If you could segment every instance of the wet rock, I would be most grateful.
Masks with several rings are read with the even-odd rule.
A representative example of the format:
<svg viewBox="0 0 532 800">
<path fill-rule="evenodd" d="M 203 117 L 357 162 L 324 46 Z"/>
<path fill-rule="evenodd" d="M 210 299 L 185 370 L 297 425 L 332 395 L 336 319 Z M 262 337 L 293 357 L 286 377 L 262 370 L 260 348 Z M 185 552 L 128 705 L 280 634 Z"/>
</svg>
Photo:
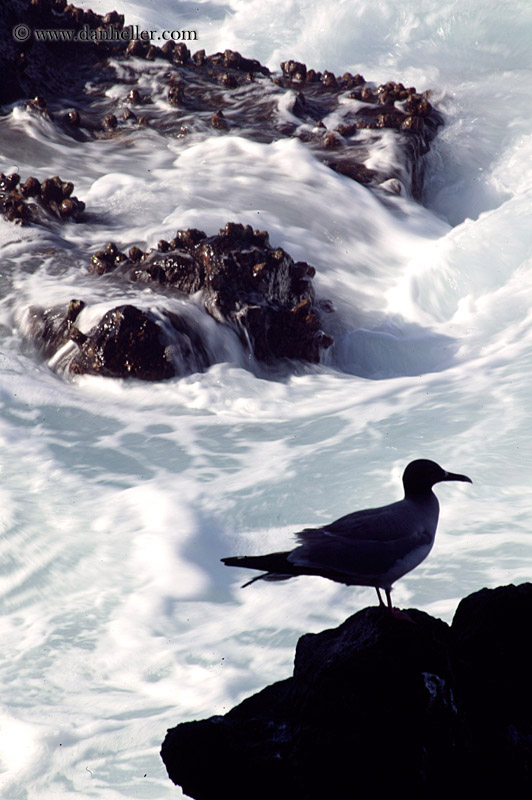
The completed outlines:
<svg viewBox="0 0 532 800">
<path fill-rule="evenodd" d="M 335 171 L 363 185 L 369 185 L 377 179 L 378 175 L 376 171 L 369 168 L 364 165 L 359 163 L 355 160 L 351 160 L 347 157 L 343 159 L 332 159 L 328 161 L 328 166 Z"/>
<path fill-rule="evenodd" d="M 30 176 L 20 187 L 20 191 L 23 197 L 33 197 L 38 196 L 41 192 L 41 185 L 39 181 L 34 177 Z"/>
<path fill-rule="evenodd" d="M 290 61 L 282 62 L 281 67 L 284 77 L 291 81 L 305 82 L 307 75 L 307 69 L 305 64 L 291 60 Z"/>
<path fill-rule="evenodd" d="M 339 138 L 333 131 L 328 131 L 324 136 L 322 142 L 324 149 L 334 149 L 340 146 L 341 143 Z"/>
<path fill-rule="evenodd" d="M 128 93 L 127 98 L 131 103 L 135 104 L 139 104 L 142 102 L 142 98 L 140 93 L 138 89 L 132 88 Z"/>
<path fill-rule="evenodd" d="M 48 112 L 47 102 L 45 98 L 41 96 L 37 96 L 27 102 L 26 108 L 31 111 L 35 111 L 49 118 L 50 118 L 50 114 Z"/>
<path fill-rule="evenodd" d="M 74 188 L 73 182 L 64 182 L 57 176 L 45 180 L 41 183 L 31 175 L 24 183 L 20 185 L 20 177 L 17 173 L 7 176 L 0 172 L 0 211 L 8 221 L 15 221 L 23 224 L 31 222 L 42 223 L 46 221 L 46 216 L 43 211 L 48 215 L 52 215 L 61 219 L 70 219 L 79 220 L 85 208 L 85 204 L 72 195 Z M 37 202 L 31 203 L 27 201 L 31 198 Z"/>
<path fill-rule="evenodd" d="M 89 268 L 89 272 L 99 275 L 102 275 L 112 271 L 122 263 L 127 262 L 127 256 L 119 251 L 116 245 L 112 242 L 108 242 L 103 250 L 98 251 L 92 255 Z"/>
<path fill-rule="evenodd" d="M 335 89 L 338 85 L 334 73 L 330 72 L 326 70 L 322 76 L 322 85 L 328 88 Z"/>
<path fill-rule="evenodd" d="M 388 105 L 397 101 L 402 101 L 408 98 L 412 90 L 407 90 L 402 83 L 396 83 L 391 81 L 381 85 L 377 89 L 378 102 L 384 105 Z"/>
<path fill-rule="evenodd" d="M 20 181 L 20 177 L 17 173 L 13 173 L 9 175 L 4 175 L 4 173 L 0 173 L 0 191 L 5 192 L 13 192 L 16 188 Z"/>
<path fill-rule="evenodd" d="M 190 59 L 191 55 L 189 49 L 184 43 L 180 42 L 174 45 L 174 50 L 172 59 L 176 64 L 185 65 Z"/>
<path fill-rule="evenodd" d="M 42 355 L 46 358 L 50 358 L 71 339 L 71 335 L 73 324 L 85 306 L 83 300 L 73 299 L 69 303 L 66 309 L 62 307 L 57 307 L 46 309 L 38 307 L 30 307 L 27 322 L 29 337 Z"/>
<path fill-rule="evenodd" d="M 309 83 L 317 83 L 321 81 L 322 74 L 312 69 L 308 69 L 306 77 L 306 81 Z"/>
<path fill-rule="evenodd" d="M 206 57 L 206 53 L 204 49 L 202 49 L 197 51 L 193 54 L 192 59 L 196 65 L 200 67 L 204 65 L 205 63 Z"/>
<path fill-rule="evenodd" d="M 81 124 L 81 118 L 79 112 L 76 110 L 72 110 L 67 113 L 66 118 L 69 124 L 75 127 L 79 127 Z"/>
<path fill-rule="evenodd" d="M 225 87 L 230 89 L 238 87 L 238 82 L 235 76 L 228 73 L 224 73 L 221 78 L 221 82 Z"/>
<path fill-rule="evenodd" d="M 369 87 L 363 87 L 359 94 L 359 98 L 362 102 L 371 103 L 377 103 L 377 98 L 373 90 Z"/>
<path fill-rule="evenodd" d="M 331 159 L 327 153 L 331 137 L 323 141 L 310 133 L 319 121 L 333 114 L 339 116 L 338 133 L 344 136 L 344 151 L 334 162 L 346 176 L 374 185 L 398 178 L 415 197 L 421 197 L 423 174 L 422 159 L 443 120 L 425 95 L 399 82 L 389 81 L 377 87 L 360 76 L 347 73 L 339 77 L 329 70 L 319 72 L 296 60 L 282 62 L 280 76 L 271 76 L 269 70 L 258 62 L 230 49 L 209 55 L 200 49 L 192 55 L 184 42 L 167 41 L 161 49 L 139 38 L 77 45 L 30 42 L 13 50 L 9 12 L 15 21 L 25 21 L 21 0 L 8 0 L 3 21 L 8 45 L 0 54 L 0 66 L 9 74 L 15 96 L 34 96 L 28 107 L 34 112 L 53 118 L 68 134 L 81 141 L 88 136 L 103 138 L 132 134 L 132 121 L 140 129 L 148 123 L 163 134 L 180 137 L 194 131 L 204 135 L 207 126 L 219 131 L 227 130 L 260 142 L 272 142 L 286 136 L 296 136 L 323 162 L 330 165 Z M 107 61 L 110 54 L 115 59 L 138 58 L 166 62 L 164 73 L 154 73 L 154 80 L 168 83 L 168 103 L 180 112 L 171 114 L 158 103 L 150 103 L 150 114 L 136 118 L 131 111 L 124 112 L 116 93 L 106 94 L 106 89 L 113 84 L 125 84 L 125 100 L 135 105 L 148 102 L 131 84 L 140 68 L 133 62 L 119 75 Z M 57 6 L 44 1 L 33 4 L 29 26 L 45 28 L 64 27 L 79 29 L 83 23 L 102 31 L 106 24 L 133 36 L 134 28 L 123 29 L 123 18 L 115 12 L 105 17 L 64 4 Z M 398 138 L 398 165 L 387 163 L 371 172 L 363 168 L 373 146 L 378 147 L 380 129 L 393 130 Z M 69 87 L 76 93 L 76 104 L 83 112 L 83 131 L 79 130 L 79 116 L 69 121 L 62 106 L 58 118 L 56 106 L 63 103 Z M 296 91 L 292 112 L 297 119 L 288 119 L 280 112 L 279 99 L 286 90 Z M 361 108 L 351 109 L 344 102 L 346 94 L 366 104 Z M 90 95 L 85 93 L 85 85 L 89 85 L 89 63 L 92 71 Z M 248 84 L 246 93 L 234 91 L 244 83 Z"/>
<path fill-rule="evenodd" d="M 163 310 L 157 313 L 130 305 L 122 305 L 108 311 L 97 324 L 86 335 L 74 324 L 85 304 L 79 300 L 71 300 L 66 310 L 62 308 L 46 309 L 31 307 L 28 314 L 28 335 L 45 358 L 51 358 L 69 341 L 76 346 L 71 348 L 58 359 L 54 366 L 57 371 L 73 374 L 89 374 L 115 378 L 133 378 L 149 381 L 158 381 L 202 371 L 210 365 L 209 357 L 199 328 L 187 317 Z"/>
<path fill-rule="evenodd" d="M 229 223 L 217 235 L 209 237 L 197 229 L 178 231 L 173 240 L 160 242 L 156 250 L 139 255 L 138 247 L 130 250 L 129 258 L 111 243 L 91 257 L 90 271 L 99 274 L 116 271 L 138 283 L 152 283 L 189 295 L 201 291 L 202 302 L 207 312 L 219 322 L 231 326 L 258 360 L 268 362 L 283 358 L 300 359 L 313 362 L 319 361 L 321 352 L 332 344 L 332 338 L 321 330 L 319 310 L 311 282 L 316 270 L 305 262 L 296 262 L 281 248 L 271 248 L 267 234 L 239 224 Z"/>
<path fill-rule="evenodd" d="M 182 86 L 174 84 L 169 87 L 168 94 L 168 101 L 170 105 L 178 107 L 182 106 L 184 102 L 184 91 Z"/>
<path fill-rule="evenodd" d="M 16 26 L 26 25 L 28 29 L 66 29 L 78 31 L 86 24 L 92 29 L 112 25 L 117 31 L 123 27 L 124 17 L 114 12 L 104 17 L 89 10 L 80 9 L 71 4 L 48 0 L 4 0 L 0 9 L 0 32 L 3 44 L 0 53 L 0 69 L 3 75 L 9 75 L 9 80 L 0 82 L 0 104 L 9 103 L 21 98 L 77 95 L 82 95 L 91 70 L 113 51 L 124 51 L 123 42 L 106 43 L 89 40 L 82 43 L 59 41 L 36 41 L 32 36 L 17 41 L 12 32 Z M 34 104 L 34 109 L 46 114 L 46 110 Z"/>
<path fill-rule="evenodd" d="M 103 118 L 102 123 L 102 128 L 105 130 L 113 130 L 117 128 L 118 122 L 117 117 L 113 114 L 108 114 Z"/>
<path fill-rule="evenodd" d="M 532 692 L 530 680 L 532 657 L 527 635 L 532 608 L 532 584 L 479 591 L 461 602 L 451 627 L 415 609 L 407 611 L 410 619 L 398 619 L 376 607 L 362 610 L 334 629 L 303 636 L 297 644 L 293 677 L 274 684 L 239 704 L 225 715 L 179 725 L 168 731 L 160 752 L 171 780 L 195 800 L 212 800 L 221 796 L 247 800 L 252 785 L 254 798 L 283 800 L 364 797 L 386 798 L 403 794 L 416 798 L 529 797 L 532 789 Z"/>
<path fill-rule="evenodd" d="M 140 260 L 141 259 L 143 255 L 143 251 L 139 248 L 135 246 L 133 246 L 128 252 L 128 256 L 130 261 L 132 262 L 136 262 Z"/>
<path fill-rule="evenodd" d="M 223 63 L 224 67 L 240 71 L 240 72 L 253 73 L 257 72 L 266 75 L 270 75 L 269 70 L 254 59 L 245 58 L 238 52 L 227 49 L 224 51 L 223 58 Z"/>
<path fill-rule="evenodd" d="M 132 39 L 128 44 L 125 51 L 126 56 L 128 56 L 140 58 L 144 58 L 148 52 L 149 46 L 144 42 L 139 39 Z"/>
<path fill-rule="evenodd" d="M 224 112 L 220 110 L 213 113 L 211 117 L 211 123 L 212 127 L 221 130 L 228 130 L 228 124 L 223 113 Z"/>
</svg>

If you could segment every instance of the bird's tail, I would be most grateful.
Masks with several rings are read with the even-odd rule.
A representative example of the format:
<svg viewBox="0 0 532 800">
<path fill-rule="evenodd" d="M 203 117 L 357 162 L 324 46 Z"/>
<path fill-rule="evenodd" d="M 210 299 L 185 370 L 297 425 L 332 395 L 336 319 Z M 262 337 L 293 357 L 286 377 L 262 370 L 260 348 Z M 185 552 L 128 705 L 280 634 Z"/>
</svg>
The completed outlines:
<svg viewBox="0 0 532 800">
<path fill-rule="evenodd" d="M 264 574 L 255 577 L 242 586 L 245 587 L 258 580 L 266 580 L 271 581 L 284 580 L 294 576 L 297 572 L 294 571 L 294 566 L 286 559 L 290 551 L 286 551 L 264 555 L 252 556 L 237 556 L 222 558 L 221 561 L 228 566 L 234 566 L 254 569 L 263 570 Z"/>
</svg>

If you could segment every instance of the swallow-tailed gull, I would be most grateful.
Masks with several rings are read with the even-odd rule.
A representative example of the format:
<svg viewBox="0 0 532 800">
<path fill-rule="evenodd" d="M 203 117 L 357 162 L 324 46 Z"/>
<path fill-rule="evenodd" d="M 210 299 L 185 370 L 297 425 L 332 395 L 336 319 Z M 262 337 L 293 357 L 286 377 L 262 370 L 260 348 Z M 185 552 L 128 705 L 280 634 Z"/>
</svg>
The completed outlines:
<svg viewBox="0 0 532 800">
<path fill-rule="evenodd" d="M 391 589 L 394 582 L 419 565 L 428 555 L 433 545 L 439 516 L 439 503 L 432 489 L 434 484 L 445 481 L 458 481 L 473 482 L 467 476 L 446 471 L 433 461 L 420 459 L 410 463 L 403 473 L 404 498 L 389 505 L 353 512 L 328 525 L 303 530 L 295 534 L 299 543 L 293 550 L 254 556 L 234 556 L 221 559 L 227 565 L 261 570 L 265 572 L 247 582 L 244 587 L 258 580 L 277 581 L 303 575 L 321 576 L 347 585 L 375 586 L 381 606 L 385 606 L 380 591 L 385 590 L 388 608 L 392 610 Z"/>
</svg>

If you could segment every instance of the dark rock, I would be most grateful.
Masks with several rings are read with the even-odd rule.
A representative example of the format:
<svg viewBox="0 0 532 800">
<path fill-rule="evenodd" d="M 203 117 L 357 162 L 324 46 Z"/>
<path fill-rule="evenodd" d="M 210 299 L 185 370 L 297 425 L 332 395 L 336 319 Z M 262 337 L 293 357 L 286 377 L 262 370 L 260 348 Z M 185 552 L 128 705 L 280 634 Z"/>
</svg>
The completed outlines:
<svg viewBox="0 0 532 800">
<path fill-rule="evenodd" d="M 362 164 L 357 163 L 355 160 L 350 160 L 347 156 L 340 160 L 336 159 L 328 161 L 328 166 L 336 172 L 343 175 L 364 185 L 369 185 L 376 179 L 376 172 Z"/>
<path fill-rule="evenodd" d="M 30 307 L 28 314 L 29 335 L 43 357 L 50 358 L 71 339 L 72 326 L 81 311 L 86 306 L 83 301 L 74 299 L 70 301 L 66 310 L 62 307 L 47 309 L 36 307 Z"/>
<path fill-rule="evenodd" d="M 461 602 L 451 627 L 415 609 L 401 620 L 378 608 L 366 608 L 335 629 L 303 636 L 297 645 L 293 677 L 273 685 L 246 700 L 223 716 L 182 724 L 168 731 L 161 753 L 170 778 L 195 800 L 269 798 L 278 800 L 371 797 L 378 800 L 403 794 L 421 800 L 426 798 L 529 797 L 532 789 L 532 650 L 528 642 L 532 604 L 532 584 L 479 591 Z"/>
<path fill-rule="evenodd" d="M 184 101 L 184 94 L 183 87 L 179 85 L 174 84 L 169 87 L 168 94 L 168 102 L 172 105 L 178 107 L 182 105 Z"/>
<path fill-rule="evenodd" d="M 116 279 L 124 278 L 140 284 L 151 284 L 183 296 L 197 293 L 205 311 L 219 323 L 226 325 L 236 333 L 242 344 L 257 360 L 270 363 L 280 359 L 298 359 L 313 362 L 319 361 L 321 352 L 332 344 L 332 338 L 321 330 L 320 305 L 316 303 L 312 283 L 316 270 L 305 262 L 296 262 L 280 248 L 275 249 L 270 246 L 267 233 L 229 222 L 216 236 L 207 237 L 205 233 L 196 229 L 178 231 L 172 241 L 160 240 L 155 250 L 145 253 L 133 246 L 127 255 L 112 242 L 92 255 L 88 272 L 98 275 L 113 273 Z M 179 319 L 165 310 L 164 317 L 178 343 L 167 341 L 161 333 L 161 320 L 130 305 L 111 310 L 89 334 L 81 334 L 73 324 L 74 317 L 63 309 L 32 310 L 31 338 L 48 358 L 70 339 L 78 345 L 78 352 L 59 368 L 68 371 L 118 377 L 131 376 L 147 380 L 158 380 L 203 369 L 212 363 L 197 325 Z M 69 214 L 71 185 L 54 178 L 46 184 L 47 194 L 57 200 L 59 213 Z M 175 357 L 169 358 L 169 347 L 179 354 L 179 368 L 175 366 Z M 150 347 L 153 352 L 153 362 L 147 360 Z"/>
<path fill-rule="evenodd" d="M 49 116 L 48 112 L 47 103 L 46 99 L 40 96 L 37 96 L 27 102 L 26 107 L 30 110 L 40 112 L 42 115 Z"/>
<path fill-rule="evenodd" d="M 66 121 L 73 126 L 78 127 L 81 125 L 81 120 L 79 112 L 75 110 L 72 110 L 67 113 L 66 117 Z"/>
<path fill-rule="evenodd" d="M 325 70 L 322 76 L 322 85 L 332 89 L 336 89 L 338 85 L 334 73 Z"/>
<path fill-rule="evenodd" d="M 0 27 L 6 45 L 0 53 L 0 67 L 9 77 L 8 88 L 0 87 L 0 103 L 33 96 L 27 105 L 31 110 L 54 120 L 70 136 L 80 141 L 88 137 L 107 138 L 132 133 L 131 125 L 122 125 L 117 122 L 134 122 L 141 128 L 149 123 L 165 135 L 176 136 L 205 131 L 206 124 L 219 131 L 232 130 L 238 135 L 265 143 L 287 136 L 297 136 L 320 160 L 329 165 L 331 161 L 319 138 L 309 133 L 320 120 L 338 111 L 342 129 L 352 131 L 342 144 L 346 151 L 335 163 L 346 176 L 374 186 L 395 177 L 417 198 L 421 197 L 423 174 L 422 160 L 443 120 L 425 95 L 392 80 L 377 87 L 365 82 L 363 76 L 346 73 L 339 78 L 329 71 L 318 72 L 295 60 L 283 61 L 282 76 L 271 78 L 268 68 L 230 49 L 207 56 L 201 49 L 192 56 L 185 42 L 167 41 L 161 49 L 139 39 L 119 38 L 115 41 L 74 43 L 28 41 L 15 46 L 11 31 L 16 23 L 27 23 L 30 29 L 79 28 L 84 24 L 104 31 L 107 24 L 123 34 L 132 33 L 132 28 L 123 29 L 123 18 L 114 12 L 104 17 L 62 3 L 34 2 L 29 11 L 23 0 L 7 0 L 0 6 Z M 140 66 L 131 63 L 119 76 L 108 59 L 111 54 L 115 60 L 135 57 L 151 60 L 166 59 L 164 80 L 169 84 L 168 102 L 180 112 L 171 114 L 152 102 L 149 120 L 145 114 L 136 119 L 131 111 L 118 108 L 119 101 L 105 94 L 110 85 L 124 83 L 129 102 L 136 104 L 148 102 L 131 84 Z M 369 172 L 363 168 L 372 145 L 377 145 L 380 128 L 394 129 L 398 138 L 398 163 Z M 302 89 L 294 99 L 293 113 L 304 125 L 279 113 L 279 96 L 288 89 Z M 367 104 L 363 109 L 351 110 L 341 101 L 346 92 Z M 64 112 L 64 97 L 73 96 L 78 110 L 71 120 Z M 24 220 L 24 213 L 16 202 L 6 215 Z M 231 92 L 245 81 L 248 85 L 246 92 Z M 357 135 L 362 130 L 376 132 L 374 137 Z M 80 110 L 83 116 L 83 127 L 80 131 Z M 61 216 L 61 211 L 52 207 L 52 212 Z M 55 113 L 58 104 L 61 115 Z"/>
<path fill-rule="evenodd" d="M 228 126 L 227 122 L 223 113 L 224 112 L 220 110 L 213 113 L 211 117 L 211 123 L 212 127 L 218 129 L 223 130 L 227 130 Z"/>
<path fill-rule="evenodd" d="M 90 374 L 116 378 L 133 378 L 150 381 L 157 381 L 201 371 L 207 368 L 211 363 L 199 328 L 187 317 L 163 310 L 159 314 L 130 305 L 119 306 L 107 312 L 96 326 L 85 335 L 73 324 L 85 304 L 78 300 L 72 300 L 66 310 L 62 308 L 44 309 L 32 307 L 28 315 L 29 336 L 44 357 L 49 358 L 69 341 L 75 343 L 77 349 L 66 354 L 55 366 L 56 370 L 74 374 Z"/>
<path fill-rule="evenodd" d="M 130 261 L 135 262 L 140 260 L 143 254 L 143 252 L 137 247 L 135 246 L 129 249 L 128 256 Z"/>
<path fill-rule="evenodd" d="M 170 40 L 165 42 L 161 49 L 162 55 L 169 60 L 171 60 L 174 52 L 175 43 Z"/>
<path fill-rule="evenodd" d="M 226 68 L 230 68 L 241 72 L 252 73 L 258 72 L 264 75 L 270 75 L 269 70 L 254 59 L 249 59 L 244 57 L 238 52 L 237 52 L 228 49 L 224 51 L 223 58 L 223 64 Z"/>
<path fill-rule="evenodd" d="M 113 130 L 117 128 L 118 122 L 117 117 L 113 114 L 107 114 L 102 121 L 102 128 L 105 130 Z"/>
<path fill-rule="evenodd" d="M 321 72 L 318 72 L 312 69 L 308 69 L 306 76 L 306 79 L 308 83 L 319 83 L 321 80 L 322 75 Z"/>
<path fill-rule="evenodd" d="M 149 46 L 144 42 L 139 39 L 132 39 L 128 44 L 125 51 L 126 56 L 130 56 L 140 58 L 144 58 L 148 51 Z"/>
<path fill-rule="evenodd" d="M 339 138 L 334 132 L 329 131 L 323 136 L 322 144 L 325 149 L 334 149 L 339 147 L 341 143 Z"/>
<path fill-rule="evenodd" d="M 71 219 L 78 220 L 85 208 L 85 204 L 72 195 L 74 188 L 73 182 L 64 182 L 57 176 L 45 180 L 41 183 L 34 177 L 30 176 L 24 183 L 20 185 L 20 177 L 17 173 L 7 176 L 0 172 L 0 211 L 8 221 L 14 221 L 24 224 L 29 222 L 42 223 L 46 222 L 46 216 L 43 212 L 61 219 Z M 34 198 L 36 203 L 27 202 L 29 198 Z"/>
<path fill-rule="evenodd" d="M 361 101 L 368 103 L 377 103 L 377 98 L 375 94 L 372 89 L 368 87 L 364 87 L 360 92 L 359 96 Z"/>
<path fill-rule="evenodd" d="M 20 190 L 23 197 L 31 197 L 38 196 L 41 191 L 41 185 L 39 181 L 35 177 L 29 176 L 25 182 L 21 185 Z"/>
<path fill-rule="evenodd" d="M 530 641 L 530 622 L 532 618 L 532 584 L 526 584 L 482 590 L 462 600 L 458 607 L 452 625 L 453 641 L 454 689 L 456 702 L 461 710 L 461 734 L 469 796 L 506 797 L 530 796 L 532 789 L 532 649 Z"/>
<path fill-rule="evenodd" d="M 142 102 L 142 98 L 138 89 L 132 88 L 128 93 L 127 98 L 131 103 L 135 104 L 139 104 Z"/>
<path fill-rule="evenodd" d="M 92 256 L 90 271 L 100 274 L 116 270 L 117 266 L 132 280 L 145 283 L 153 283 L 187 294 L 193 294 L 201 290 L 204 307 L 217 321 L 231 326 L 258 360 L 268 362 L 282 358 L 292 358 L 315 362 L 319 360 L 321 351 L 332 344 L 332 339 L 322 331 L 312 283 L 315 269 L 304 262 L 294 263 L 293 259 L 280 248 L 274 249 L 270 246 L 267 234 L 239 224 L 229 223 L 215 236 L 207 237 L 203 231 L 196 230 L 178 231 L 172 241 L 159 243 L 157 250 L 135 258 L 134 264 L 111 243 Z"/>
<path fill-rule="evenodd" d="M 13 173 L 9 175 L 4 175 L 4 173 L 0 173 L 0 191 L 5 192 L 13 192 L 19 183 L 20 181 L 20 177 L 17 173 Z"/>
<path fill-rule="evenodd" d="M 288 79 L 292 81 L 304 82 L 307 77 L 307 69 L 305 64 L 291 60 L 286 62 L 281 63 L 281 68 L 284 76 Z"/>
<path fill-rule="evenodd" d="M 97 252 L 92 256 L 88 272 L 92 272 L 101 275 L 114 270 L 118 266 L 122 263 L 127 261 L 127 256 L 123 253 L 121 253 L 113 242 L 108 242 L 103 250 Z"/>
<path fill-rule="evenodd" d="M 376 609 L 365 609 L 334 630 L 302 637 L 297 645 L 293 681 L 293 760 L 305 797 L 342 797 L 353 778 L 353 759 L 355 755 L 357 792 L 383 798 L 406 786 L 415 797 L 432 796 L 446 784 L 446 774 L 452 754 L 453 733 L 456 722 L 452 701 L 448 655 L 449 630 L 447 625 L 418 611 L 408 611 L 413 622 L 396 620 Z M 310 763 L 327 764 L 326 772 L 308 770 Z"/>
<path fill-rule="evenodd" d="M 199 50 L 193 54 L 192 59 L 194 63 L 201 67 L 205 64 L 206 54 L 204 49 L 200 49 L 202 50 Z"/>
<path fill-rule="evenodd" d="M 151 381 L 157 381 L 173 377 L 178 374 L 169 347 L 169 342 L 163 337 L 163 330 L 151 312 L 142 310 L 130 305 L 115 308 L 106 313 L 100 322 L 79 345 L 78 351 L 68 366 L 69 372 L 76 374 L 96 374 L 108 377 L 128 377 Z M 201 359 L 202 349 L 197 341 L 193 345 L 185 332 L 183 360 L 194 362 L 190 372 L 197 371 L 198 363 Z M 206 358 L 202 366 L 207 366 Z"/>
<path fill-rule="evenodd" d="M 173 60 L 176 64 L 185 65 L 190 59 L 191 55 L 189 49 L 184 43 L 180 42 L 174 45 Z"/>
<path fill-rule="evenodd" d="M 291 679 L 274 684 L 243 702 L 224 716 L 213 717 L 208 720 L 185 723 L 168 731 L 161 753 L 171 779 L 182 787 L 185 794 L 198 800 L 227 797 L 233 800 L 267 800 L 288 798 L 302 800 L 288 762 L 291 745 L 291 732 L 286 723 L 286 709 L 291 704 Z M 201 761 L 201 753 L 205 754 L 204 770 L 189 767 Z"/>
<path fill-rule="evenodd" d="M 221 82 L 225 87 L 230 89 L 238 87 L 238 82 L 235 76 L 228 73 L 224 73 L 221 78 Z"/>
<path fill-rule="evenodd" d="M 62 2 L 39 1 L 30 3 L 25 0 L 4 0 L 0 5 L 0 32 L 3 44 L 0 53 L 0 71 L 9 78 L 0 82 L 0 104 L 9 103 L 19 99 L 45 95 L 60 97 L 83 94 L 85 85 L 95 65 L 100 64 L 110 52 L 124 50 L 122 42 L 108 43 L 86 41 L 80 46 L 78 42 L 52 41 L 36 41 L 32 35 L 22 41 L 17 41 L 12 33 L 15 26 L 26 25 L 28 29 L 69 29 L 79 31 L 85 24 L 92 28 L 106 26 L 105 17 Z M 113 19 L 112 25 L 119 31 L 123 25 L 123 16 L 113 13 L 106 18 Z M 32 108 L 46 114 L 46 100 L 44 106 L 32 100 Z"/>
<path fill-rule="evenodd" d="M 401 122 L 401 129 L 407 131 L 411 131 L 419 133 L 423 132 L 423 120 L 419 117 L 409 116 L 405 116 Z"/>
</svg>

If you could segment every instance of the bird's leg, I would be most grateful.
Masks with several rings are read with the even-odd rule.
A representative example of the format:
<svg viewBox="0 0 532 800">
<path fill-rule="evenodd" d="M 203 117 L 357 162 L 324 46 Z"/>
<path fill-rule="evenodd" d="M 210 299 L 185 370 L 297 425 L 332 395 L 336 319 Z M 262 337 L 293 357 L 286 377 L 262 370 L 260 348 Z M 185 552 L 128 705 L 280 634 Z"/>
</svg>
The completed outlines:
<svg viewBox="0 0 532 800">
<path fill-rule="evenodd" d="M 379 600 L 379 605 L 380 607 L 384 607 L 385 605 L 384 601 L 383 601 L 380 589 L 377 585 L 375 588 L 377 592 Z"/>
<path fill-rule="evenodd" d="M 407 612 L 402 611 L 399 609 L 393 608 L 391 598 L 391 589 L 386 587 L 385 591 L 387 600 L 387 606 L 393 617 L 399 620 L 407 621 L 415 625 L 414 621 Z"/>
</svg>

